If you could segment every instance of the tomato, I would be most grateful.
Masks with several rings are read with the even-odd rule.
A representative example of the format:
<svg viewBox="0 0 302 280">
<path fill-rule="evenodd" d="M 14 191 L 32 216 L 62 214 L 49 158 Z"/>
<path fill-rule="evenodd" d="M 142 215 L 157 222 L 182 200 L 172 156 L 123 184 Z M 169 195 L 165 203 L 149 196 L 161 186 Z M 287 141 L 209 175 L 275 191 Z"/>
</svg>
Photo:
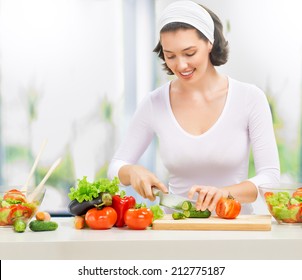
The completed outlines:
<svg viewBox="0 0 302 280">
<path fill-rule="evenodd" d="M 302 201 L 302 188 L 300 188 L 296 189 L 296 190 L 292 195 L 292 197 L 298 199 L 300 201 Z"/>
<path fill-rule="evenodd" d="M 21 217 L 25 219 L 29 219 L 32 215 L 33 214 L 33 210 L 25 205 L 16 204 L 11 206 L 10 207 L 11 211 L 8 217 L 8 222 L 9 224 L 13 224 L 13 223 L 17 218 L 21 218 Z"/>
<path fill-rule="evenodd" d="M 300 208 L 298 212 L 296 217 L 297 221 L 297 222 L 302 223 L 302 202 L 299 206 Z"/>
<path fill-rule="evenodd" d="M 294 217 L 292 214 L 292 217 L 288 218 L 281 219 L 283 222 L 288 223 L 294 223 L 298 222 L 300 206 L 298 205 L 288 205 L 287 207 L 289 211 L 294 212 L 292 213 L 296 215 Z M 296 211 L 296 214 L 295 213 Z"/>
<path fill-rule="evenodd" d="M 15 204 L 8 207 L 0 208 L 0 225 L 12 225 L 17 218 L 22 218 L 26 220 L 30 218 L 32 216 L 33 212 L 33 210 L 25 205 Z"/>
<path fill-rule="evenodd" d="M 0 208 L 0 226 L 5 226 L 9 224 L 9 220 L 8 220 L 11 210 L 9 207 L 2 207 L 4 208 Z"/>
<path fill-rule="evenodd" d="M 124 216 L 124 220 L 126 225 L 130 228 L 136 230 L 143 230 L 147 228 L 147 227 L 151 225 L 153 218 L 153 214 L 151 210 L 147 208 L 143 208 L 135 209 L 132 208 L 127 210 Z"/>
<path fill-rule="evenodd" d="M 216 206 L 216 214 L 221 218 L 228 219 L 232 219 L 236 218 L 239 214 L 241 210 L 241 204 L 231 196 L 227 196 L 229 197 L 221 197 Z"/>
<path fill-rule="evenodd" d="M 116 222 L 117 218 L 117 214 L 115 210 L 111 207 L 105 207 L 101 209 L 95 208 L 93 208 L 87 211 L 85 215 L 85 221 L 89 228 L 94 229 L 110 229 Z"/>
<path fill-rule="evenodd" d="M 274 195 L 274 193 L 272 192 L 265 192 L 264 195 L 265 199 L 267 199 L 269 197 Z"/>
<path fill-rule="evenodd" d="M 268 202 L 268 198 L 269 198 L 275 194 L 272 192 L 265 192 L 264 195 L 265 200 L 267 203 L 270 213 L 272 214 L 271 210 L 272 212 L 272 205 Z"/>
<path fill-rule="evenodd" d="M 21 202 L 26 202 L 26 198 L 24 194 L 20 191 L 16 189 L 11 189 L 13 190 L 10 190 L 4 195 L 3 200 L 11 200 Z"/>
</svg>

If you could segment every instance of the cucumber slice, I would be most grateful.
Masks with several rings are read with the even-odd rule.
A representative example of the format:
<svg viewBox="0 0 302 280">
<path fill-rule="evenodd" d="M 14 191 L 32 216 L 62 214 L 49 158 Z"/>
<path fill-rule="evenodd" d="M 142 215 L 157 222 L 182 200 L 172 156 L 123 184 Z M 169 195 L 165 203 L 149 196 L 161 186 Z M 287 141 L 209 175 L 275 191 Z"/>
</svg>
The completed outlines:
<svg viewBox="0 0 302 280">
<path fill-rule="evenodd" d="M 184 219 L 186 218 L 184 214 L 180 212 L 173 212 L 172 214 L 172 218 L 175 220 Z"/>
<path fill-rule="evenodd" d="M 182 204 L 181 209 L 182 207 L 182 210 L 186 211 L 191 209 L 193 206 L 191 202 L 192 201 L 184 201 Z"/>
</svg>

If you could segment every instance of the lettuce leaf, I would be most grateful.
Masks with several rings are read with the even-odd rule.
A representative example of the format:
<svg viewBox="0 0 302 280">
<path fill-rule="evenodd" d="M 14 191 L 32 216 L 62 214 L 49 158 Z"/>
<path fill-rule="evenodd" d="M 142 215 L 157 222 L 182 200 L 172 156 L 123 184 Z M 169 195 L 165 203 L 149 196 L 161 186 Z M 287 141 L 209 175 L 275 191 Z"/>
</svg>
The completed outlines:
<svg viewBox="0 0 302 280">
<path fill-rule="evenodd" d="M 113 195 L 119 191 L 119 180 L 116 176 L 111 182 L 110 180 L 106 178 L 102 178 L 93 182 L 91 182 L 87 181 L 87 176 L 85 176 L 80 180 L 79 178 L 78 181 L 77 187 L 71 187 L 69 192 L 68 197 L 72 200 L 76 199 L 80 203 L 84 201 L 90 201 L 98 197 L 100 193 L 105 192 L 109 193 Z"/>
<path fill-rule="evenodd" d="M 279 220 L 288 220 L 286 219 L 296 220 L 296 216 L 299 210 L 299 206 L 295 207 L 291 207 L 299 204 L 298 200 L 294 198 L 292 198 L 289 192 L 278 192 L 271 195 L 266 198 L 266 202 L 271 206 L 271 210 L 274 217 Z"/>
<path fill-rule="evenodd" d="M 158 205 L 153 205 L 151 206 L 150 207 L 150 208 L 153 213 L 153 221 L 159 219 L 163 218 L 164 216 L 164 212 L 162 208 Z"/>
<path fill-rule="evenodd" d="M 288 204 L 290 200 L 290 194 L 287 192 L 278 192 L 266 198 L 267 203 L 268 203 L 272 206 L 276 206 Z"/>
<path fill-rule="evenodd" d="M 279 206 L 274 206 L 272 209 L 272 211 L 275 217 L 280 220 L 289 219 L 291 219 L 296 220 L 296 216 L 299 210 L 299 207 L 294 208 L 290 209 L 285 205 L 281 205 Z"/>
</svg>

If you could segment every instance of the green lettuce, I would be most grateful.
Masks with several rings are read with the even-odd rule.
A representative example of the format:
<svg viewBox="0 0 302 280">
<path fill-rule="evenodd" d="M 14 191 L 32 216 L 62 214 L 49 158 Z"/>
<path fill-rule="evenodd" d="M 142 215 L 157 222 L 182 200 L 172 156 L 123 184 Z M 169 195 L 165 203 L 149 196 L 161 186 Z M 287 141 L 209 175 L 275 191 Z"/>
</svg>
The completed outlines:
<svg viewBox="0 0 302 280">
<path fill-rule="evenodd" d="M 77 187 L 71 187 L 69 192 L 68 197 L 72 200 L 76 199 L 80 203 L 84 201 L 90 201 L 98 197 L 100 193 L 106 192 L 112 194 L 112 195 L 116 194 L 119 190 L 119 180 L 116 176 L 111 182 L 110 180 L 106 178 L 102 178 L 93 182 L 91 182 L 87 181 L 87 176 L 85 176 L 80 180 L 79 178 L 78 181 Z"/>
<path fill-rule="evenodd" d="M 296 216 L 299 210 L 299 207 L 292 207 L 290 206 L 299 204 L 297 200 L 294 198 L 292 198 L 289 192 L 278 192 L 271 195 L 266 198 L 267 203 L 271 206 L 271 211 L 275 218 L 279 220 L 283 220 L 288 219 L 296 220 Z"/>
<path fill-rule="evenodd" d="M 267 197 L 266 199 L 267 203 L 268 203 L 272 206 L 279 206 L 280 204 L 284 205 L 289 203 L 291 197 L 289 193 L 287 192 L 279 192 Z"/>
<path fill-rule="evenodd" d="M 150 207 L 150 208 L 153 214 L 153 221 L 159 219 L 163 218 L 164 216 L 164 212 L 162 208 L 158 205 L 153 205 L 151 206 Z"/>
<path fill-rule="evenodd" d="M 295 220 L 296 218 L 296 216 L 299 210 L 299 207 L 295 207 L 290 209 L 285 205 L 281 205 L 279 206 L 274 206 L 272 209 L 272 211 L 275 217 L 278 219 L 282 220 L 287 219 L 291 219 Z"/>
</svg>

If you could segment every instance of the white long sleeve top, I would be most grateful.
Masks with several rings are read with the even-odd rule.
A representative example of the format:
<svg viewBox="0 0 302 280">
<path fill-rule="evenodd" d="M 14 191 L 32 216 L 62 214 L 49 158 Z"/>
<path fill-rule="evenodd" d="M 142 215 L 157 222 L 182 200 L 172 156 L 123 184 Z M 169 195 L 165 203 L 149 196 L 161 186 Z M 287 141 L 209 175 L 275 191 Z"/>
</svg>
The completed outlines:
<svg viewBox="0 0 302 280">
<path fill-rule="evenodd" d="M 280 178 L 280 172 L 278 152 L 273 128 L 270 108 L 266 96 L 260 89 L 253 85 L 237 81 L 229 77 L 229 87 L 226 101 L 223 111 L 214 125 L 202 135 L 197 136 L 187 133 L 178 123 L 172 111 L 170 104 L 169 94 L 170 82 L 158 88 L 143 98 L 136 111 L 123 141 L 111 161 L 108 172 L 108 178 L 118 176 L 119 169 L 125 164 L 136 164 L 150 143 L 155 134 L 158 138 L 159 150 L 163 162 L 169 173 L 169 192 L 187 197 L 189 189 L 194 185 L 207 185 L 221 187 L 236 184 L 246 180 L 253 182 L 257 187 L 261 184 L 278 182 Z M 250 147 L 252 147 L 255 165 L 256 175 L 248 179 L 248 170 Z M 252 213 L 251 205 L 245 205 L 243 213 Z"/>
</svg>

